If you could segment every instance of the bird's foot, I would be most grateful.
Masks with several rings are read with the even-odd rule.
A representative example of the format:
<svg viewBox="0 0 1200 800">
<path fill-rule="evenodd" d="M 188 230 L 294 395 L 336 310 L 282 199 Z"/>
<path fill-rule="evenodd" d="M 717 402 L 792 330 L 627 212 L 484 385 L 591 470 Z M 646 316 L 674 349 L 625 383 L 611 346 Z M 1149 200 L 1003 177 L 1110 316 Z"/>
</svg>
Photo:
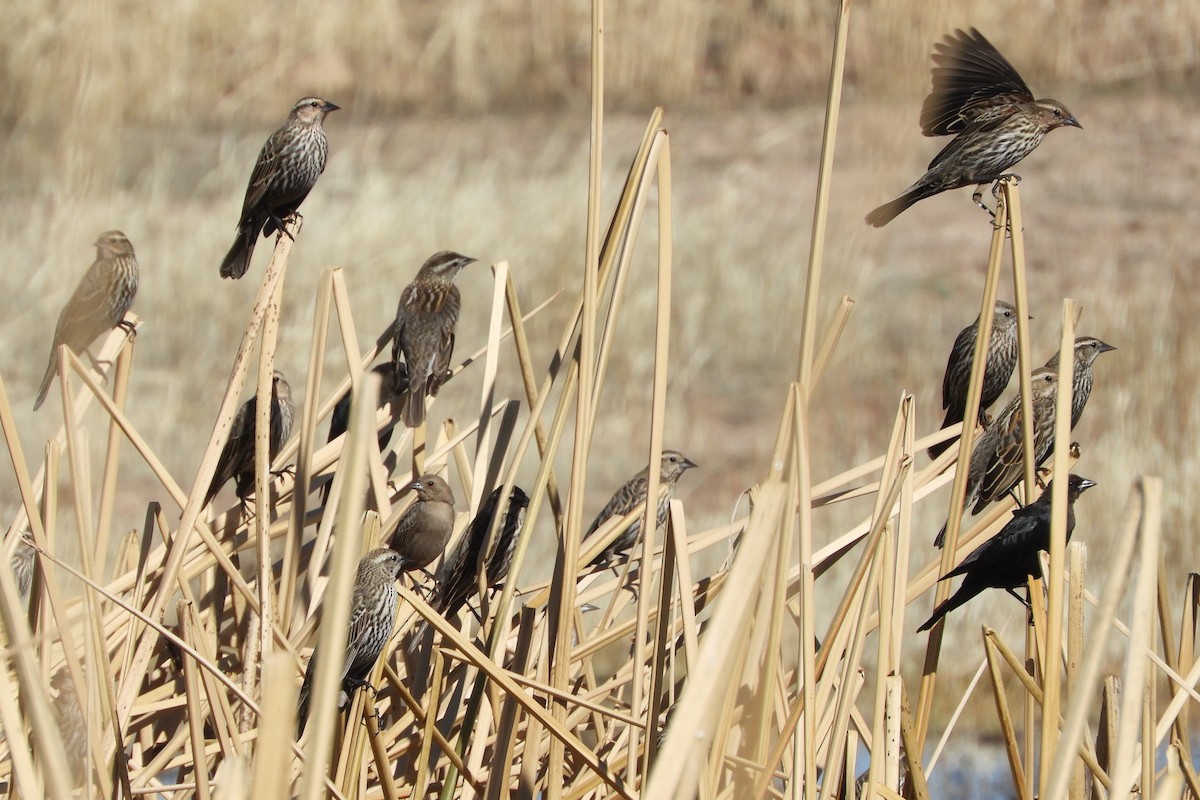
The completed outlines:
<svg viewBox="0 0 1200 800">
<path fill-rule="evenodd" d="M 125 330 L 129 338 L 136 338 L 138 329 L 138 326 L 132 321 L 123 318 L 115 327 Z"/>
<path fill-rule="evenodd" d="M 983 194 L 983 185 L 978 185 L 972 195 L 972 201 L 980 208 L 989 214 L 990 218 L 994 221 L 996 216 L 995 211 L 987 206 L 982 200 Z"/>
<path fill-rule="evenodd" d="M 295 465 L 288 465 L 276 470 L 270 471 L 270 475 L 274 478 L 281 478 L 285 476 L 291 477 L 294 481 L 296 476 Z"/>
<path fill-rule="evenodd" d="M 294 237 L 287 228 L 287 224 L 293 222 L 302 221 L 302 217 L 298 213 L 293 211 L 283 217 L 272 214 L 269 218 L 271 223 L 279 233 L 280 235 L 285 236 L 294 242 Z"/>
<path fill-rule="evenodd" d="M 378 694 L 378 690 L 366 679 L 345 677 L 343 687 L 345 691 L 352 692 L 360 688 L 368 690 L 374 698 Z"/>
</svg>

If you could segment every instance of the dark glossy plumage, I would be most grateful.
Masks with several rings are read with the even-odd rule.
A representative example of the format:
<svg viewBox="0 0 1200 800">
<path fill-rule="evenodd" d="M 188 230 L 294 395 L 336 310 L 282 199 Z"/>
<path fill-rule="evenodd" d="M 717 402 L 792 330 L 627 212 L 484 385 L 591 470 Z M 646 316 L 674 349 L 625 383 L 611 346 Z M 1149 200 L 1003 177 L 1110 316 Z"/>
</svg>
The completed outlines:
<svg viewBox="0 0 1200 800">
<path fill-rule="evenodd" d="M 433 255 L 423 264 L 416 277 L 402 292 L 397 309 L 393 350 L 393 362 L 406 364 L 409 383 L 401 405 L 401 415 L 406 427 L 416 427 L 425 420 L 425 394 L 435 395 L 447 377 L 455 341 L 455 331 L 460 309 L 460 293 L 454 281 L 459 271 L 476 260 L 450 251 L 442 251 Z"/>
<path fill-rule="evenodd" d="M 398 597 L 394 583 L 402 567 L 402 557 L 388 547 L 371 550 L 359 563 L 352 595 L 345 655 L 341 675 L 341 691 L 338 708 L 344 707 L 350 694 L 365 683 L 391 635 L 396 613 Z M 315 650 L 309 661 L 298 699 L 298 735 L 303 733 L 307 721 L 311 688 L 317 656 Z"/>
<path fill-rule="evenodd" d="M 443 616 L 452 617 L 478 589 L 480 556 L 486 546 L 493 519 L 497 511 L 503 486 L 499 486 L 490 495 L 446 559 L 437 577 L 435 593 L 431 603 Z M 489 587 L 499 588 L 507 576 L 518 534 L 530 499 L 521 488 L 514 485 L 510 493 L 504 516 L 497 529 L 494 541 L 485 558 L 485 572 Z"/>
<path fill-rule="evenodd" d="M 408 381 L 406 368 L 403 363 L 385 362 L 374 367 L 372 371 L 381 378 L 380 403 L 385 405 L 407 390 Z M 339 399 L 331 413 L 327 442 L 331 442 L 346 432 L 349 421 L 352 395 L 348 392 Z M 394 425 L 394 420 L 379 430 L 377 440 L 380 451 L 384 450 L 391 441 Z M 326 502 L 333 483 L 328 482 L 322 488 L 322 503 Z"/>
<path fill-rule="evenodd" d="M 285 219 L 296 212 L 325 168 L 328 146 L 322 123 L 326 115 L 340 107 L 318 97 L 306 97 L 296 102 L 284 124 L 268 138 L 260 152 L 248 184 L 235 240 L 220 266 L 220 276 L 227 278 L 240 278 L 247 271 L 259 233 L 265 237 L 283 229 Z"/>
<path fill-rule="evenodd" d="M 1082 127 L 1065 106 L 1053 99 L 1036 100 L 1017 72 L 985 37 L 973 28 L 966 32 L 959 30 L 934 47 L 931 92 L 922 106 L 921 129 L 926 136 L 956 135 L 930 162 L 927 172 L 899 196 L 872 211 L 866 218 L 867 223 L 880 228 L 917 201 L 947 190 L 992 183 L 1036 149 L 1050 131 L 1065 125 Z"/>
<path fill-rule="evenodd" d="M 204 505 L 208 505 L 228 480 L 236 479 L 236 494 L 244 501 L 254 489 L 255 436 L 256 398 L 251 396 L 239 409 L 232 424 L 229 437 L 223 449 L 212 481 L 206 494 Z M 272 461 L 290 435 L 294 416 L 294 405 L 289 384 L 279 370 L 273 373 L 270 414 L 269 457 Z"/>
<path fill-rule="evenodd" d="M 113 230 L 102 233 L 93 244 L 97 249 L 96 259 L 84 275 L 59 315 L 54 335 L 49 361 L 34 404 L 35 412 L 43 404 L 58 367 L 58 347 L 65 344 L 78 355 L 82 355 L 98 337 L 120 324 L 129 310 L 136 295 L 139 282 L 139 270 L 133 246 L 122 232 Z"/>
<path fill-rule="evenodd" d="M 612 497 L 593 521 L 584 537 L 589 537 L 611 518 L 626 516 L 639 504 L 646 500 L 648 488 L 648 468 L 644 468 L 624 484 Z M 684 472 L 698 465 L 678 451 L 664 450 L 661 455 L 659 486 L 656 511 L 657 526 L 661 526 L 665 523 L 675 485 Z M 606 567 L 618 562 L 636 542 L 640 533 L 641 519 L 638 518 L 606 548 L 592 560 L 591 566 Z"/>
<path fill-rule="evenodd" d="M 1072 377 L 1072 404 L 1071 427 L 1075 427 L 1079 421 L 1090 397 L 1094 378 L 1093 366 L 1096 358 L 1102 353 L 1118 349 L 1094 337 L 1085 336 L 1076 338 L 1074 345 L 1074 357 Z M 1046 363 L 1045 368 L 1057 371 L 1059 366 L 1059 354 L 1057 353 Z"/>
<path fill-rule="evenodd" d="M 411 482 L 406 488 L 417 492 L 417 501 L 410 506 L 400 520 L 390 540 L 390 546 L 402 556 L 404 571 L 424 569 L 443 552 L 453 531 L 455 515 L 453 506 L 455 501 L 452 489 L 447 482 L 437 475 L 425 474 Z"/>
<path fill-rule="evenodd" d="M 1000 396 L 1006 388 L 1017 363 L 1017 321 L 1016 308 L 1004 301 L 998 301 L 994 309 L 979 407 L 979 425 L 985 425 L 986 411 Z M 962 421 L 966 404 L 975 345 L 979 328 L 979 318 L 957 335 L 948 360 L 943 382 L 942 402 L 946 415 L 941 427 L 945 428 Z M 953 440 L 929 447 L 929 456 L 934 459 L 952 444 Z"/>
<path fill-rule="evenodd" d="M 927 630 L 950 611 L 962 605 L 988 588 L 1014 589 L 1025 585 L 1027 577 L 1041 575 L 1038 551 L 1049 549 L 1053 481 L 1035 502 L 1016 510 L 1013 517 L 996 536 L 985 542 L 965 558 L 958 566 L 940 579 L 944 580 L 963 574 L 965 579 L 957 591 L 935 609 L 932 615 L 918 630 Z M 1069 476 L 1066 536 L 1069 541 L 1075 526 L 1074 503 L 1082 492 L 1096 484 L 1092 481 L 1073 474 Z"/>
</svg>

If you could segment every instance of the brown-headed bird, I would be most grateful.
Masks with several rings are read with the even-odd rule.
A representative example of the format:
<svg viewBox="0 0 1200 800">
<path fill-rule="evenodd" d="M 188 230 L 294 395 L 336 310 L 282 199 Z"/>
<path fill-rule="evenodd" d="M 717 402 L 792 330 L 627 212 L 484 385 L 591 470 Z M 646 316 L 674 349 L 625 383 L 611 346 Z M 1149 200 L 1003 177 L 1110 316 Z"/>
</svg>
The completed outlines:
<svg viewBox="0 0 1200 800">
<path fill-rule="evenodd" d="M 419 477 L 405 487 L 416 492 L 418 500 L 409 507 L 401 518 L 389 542 L 390 546 L 401 555 L 404 571 L 423 570 L 443 552 L 453 531 L 455 516 L 453 491 L 445 480 L 435 474 L 427 474 Z"/>
<path fill-rule="evenodd" d="M 978 514 L 990 503 L 1002 497 L 1014 488 L 1024 477 L 1024 438 L 1020 395 L 1009 401 L 989 427 L 975 442 L 969 468 L 963 508 L 974 506 L 971 513 Z M 1031 375 L 1034 430 L 1034 464 L 1041 465 L 1052 451 L 1054 444 L 1054 426 L 1057 391 L 1057 371 L 1041 367 Z M 944 526 L 935 539 L 935 546 L 940 548 L 944 545 L 945 530 Z"/>
<path fill-rule="evenodd" d="M 425 420 L 425 394 L 435 395 L 447 377 L 455 341 L 455 331 L 460 309 L 460 293 L 454 282 L 459 270 L 477 260 L 451 251 L 440 251 L 427 259 L 412 282 L 402 292 L 396 314 L 392 362 L 406 364 L 409 383 L 401 403 L 401 416 L 406 427 L 417 427 Z"/>
<path fill-rule="evenodd" d="M 962 605 L 988 588 L 1002 588 L 1021 600 L 1014 590 L 1026 584 L 1027 577 L 1041 575 L 1038 551 L 1049 550 L 1053 480 L 1039 498 L 1028 506 L 1016 509 L 1013 517 L 1000 532 L 973 551 L 955 568 L 939 580 L 945 580 L 960 575 L 966 576 L 956 593 L 935 609 L 932 615 L 917 631 L 928 630 L 950 611 Z M 1074 503 L 1083 492 L 1096 484 L 1091 480 L 1072 474 L 1069 478 L 1066 536 L 1069 541 L 1075 526 Z"/>
<path fill-rule="evenodd" d="M 898 197 L 868 213 L 866 222 L 880 228 L 916 202 L 939 193 L 968 186 L 992 184 L 1004 176 L 1008 170 L 1034 151 L 1050 131 L 1063 126 L 1083 127 L 1064 105 L 1055 99 L 1037 100 L 1015 69 L 980 32 L 973 28 L 968 31 L 958 30 L 934 46 L 931 92 L 924 101 L 920 119 L 922 133 L 927 136 L 956 136 L 932 159 L 926 173 Z M 981 187 L 974 195 L 975 203 L 983 207 Z"/>
<path fill-rule="evenodd" d="M 48 365 L 34 404 L 35 411 L 43 404 L 58 367 L 58 347 L 65 344 L 77 354 L 83 354 L 99 336 L 122 324 L 138 290 L 139 270 L 133 246 L 123 232 L 113 230 L 102 233 L 93 244 L 97 249 L 96 259 L 85 274 L 60 313 L 56 327 Z"/>
<path fill-rule="evenodd" d="M 250 397 L 239 409 L 233 421 L 228 439 L 219 458 L 215 472 L 203 504 L 208 505 L 215 497 L 223 485 L 231 479 L 236 479 L 236 495 L 244 502 L 254 488 L 255 469 L 256 397 Z M 294 416 L 294 406 L 290 386 L 282 373 L 276 370 L 273 374 L 270 410 L 269 459 L 273 460 L 290 435 Z"/>
<path fill-rule="evenodd" d="M 611 518 L 627 516 L 638 504 L 646 501 L 648 488 L 648 466 L 628 480 L 612 497 L 593 521 L 585 536 L 589 537 Z M 660 527 L 665 524 L 675 485 L 685 471 L 699 466 L 678 451 L 664 450 L 661 455 L 659 484 L 656 511 L 656 525 Z M 635 544 L 640 533 L 641 519 L 637 517 L 630 526 L 592 560 L 591 565 L 606 568 L 612 565 Z"/>
<path fill-rule="evenodd" d="M 508 573 L 517 539 L 530 499 L 520 487 L 514 485 L 511 490 L 503 517 L 498 524 L 494 540 L 485 555 L 484 549 L 488 544 L 488 536 L 500 502 L 503 486 L 499 486 L 492 492 L 444 562 L 435 581 L 436 587 L 431 605 L 447 618 L 455 615 L 465 602 L 478 591 L 479 571 L 482 560 L 489 588 L 501 587 Z"/>
<path fill-rule="evenodd" d="M 238 279 L 247 272 L 259 232 L 265 237 L 284 230 L 285 220 L 295 213 L 315 184 L 326 165 L 328 146 L 322 123 L 328 113 L 340 107 L 319 97 L 305 97 L 295 103 L 285 123 L 268 138 L 260 152 L 248 184 L 235 240 L 220 267 L 220 277 Z"/>
<path fill-rule="evenodd" d="M 1073 350 L 1074 356 L 1072 378 L 1072 402 L 1071 425 L 1072 429 L 1076 426 L 1090 397 L 1094 378 L 1093 364 L 1101 353 L 1118 349 L 1094 337 L 1082 336 L 1075 339 Z M 1045 368 L 1057 371 L 1059 366 L 1059 354 L 1057 353 L 1046 363 Z"/>
<path fill-rule="evenodd" d="M 367 678 L 391 636 L 398 602 L 395 582 L 404 562 L 399 554 L 386 546 L 370 551 L 358 564 L 352 596 L 345 654 L 341 671 L 341 689 L 337 708 L 345 707 L 353 691 L 367 684 Z M 317 656 L 315 649 L 307 667 L 298 700 L 298 736 L 302 734 L 306 725 Z"/>
<path fill-rule="evenodd" d="M 1018 361 L 1017 334 L 1017 315 L 1015 307 L 1005 301 L 997 301 L 994 309 L 979 406 L 978 424 L 986 426 L 986 409 L 992 405 L 1005 390 Z M 980 322 L 978 318 L 972 324 L 961 331 L 956 338 L 947 363 L 943 384 L 942 403 L 946 414 L 941 429 L 963 421 L 975 348 Z M 949 447 L 953 441 L 946 441 L 929 448 L 928 455 L 934 459 Z"/>
</svg>

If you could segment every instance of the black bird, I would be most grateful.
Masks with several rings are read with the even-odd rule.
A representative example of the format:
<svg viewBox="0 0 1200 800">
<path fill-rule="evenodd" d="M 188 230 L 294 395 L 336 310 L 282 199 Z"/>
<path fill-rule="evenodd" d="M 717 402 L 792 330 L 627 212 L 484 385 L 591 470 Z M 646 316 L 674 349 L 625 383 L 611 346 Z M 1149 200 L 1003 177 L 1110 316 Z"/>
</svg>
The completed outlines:
<svg viewBox="0 0 1200 800">
<path fill-rule="evenodd" d="M 386 547 L 371 550 L 359 563 L 352 595 L 345 655 L 341 675 L 341 690 L 338 707 L 344 707 L 353 691 L 367 684 L 367 678 L 391 636 L 398 602 L 398 595 L 394 584 L 403 564 L 400 554 Z M 316 657 L 315 650 L 307 666 L 298 701 L 298 736 L 302 734 L 306 725 Z"/>
<path fill-rule="evenodd" d="M 236 495 L 244 502 L 254 489 L 255 471 L 256 397 L 250 397 L 239 409 L 232 424 L 229 435 L 218 461 L 211 484 L 205 496 L 204 505 L 211 503 L 225 483 L 236 478 Z M 280 371 L 274 370 L 272 381 L 272 393 L 269 411 L 268 458 L 273 460 L 290 435 L 295 411 L 289 383 Z"/>
<path fill-rule="evenodd" d="M 402 363 L 385 362 L 374 367 L 372 371 L 381 377 L 380 403 L 387 404 L 407 390 L 408 382 L 406 366 Z M 331 413 L 327 442 L 331 442 L 347 430 L 349 421 L 351 404 L 351 393 L 347 392 L 338 401 Z M 379 448 L 382 452 L 390 442 L 395 425 L 393 420 L 380 430 L 377 439 Z M 325 503 L 332 486 L 332 480 L 322 488 L 322 503 Z"/>
<path fill-rule="evenodd" d="M 1041 496 L 1028 506 L 1016 510 L 1013 517 L 998 534 L 981 545 L 971 553 L 955 568 L 939 580 L 946 580 L 958 575 L 965 575 L 964 581 L 953 595 L 937 607 L 931 616 L 917 631 L 928 630 L 950 611 L 964 604 L 988 588 L 1002 588 L 1021 600 L 1014 590 L 1026 584 L 1027 577 L 1041 575 L 1038 551 L 1049 549 L 1053 481 Z M 1074 503 L 1082 493 L 1097 484 L 1091 480 L 1072 474 L 1069 478 L 1066 536 L 1069 541 L 1075 526 Z"/>
<path fill-rule="evenodd" d="M 446 559 L 439 573 L 432 605 L 446 618 L 452 617 L 472 595 L 477 592 L 481 552 L 487 543 L 487 538 L 498 507 L 503 486 L 499 486 L 489 496 L 451 553 Z M 499 524 L 493 544 L 485 559 L 485 569 L 489 587 L 496 588 L 501 587 L 507 576 L 517 538 L 530 499 L 520 487 L 513 485 L 503 519 Z"/>
</svg>

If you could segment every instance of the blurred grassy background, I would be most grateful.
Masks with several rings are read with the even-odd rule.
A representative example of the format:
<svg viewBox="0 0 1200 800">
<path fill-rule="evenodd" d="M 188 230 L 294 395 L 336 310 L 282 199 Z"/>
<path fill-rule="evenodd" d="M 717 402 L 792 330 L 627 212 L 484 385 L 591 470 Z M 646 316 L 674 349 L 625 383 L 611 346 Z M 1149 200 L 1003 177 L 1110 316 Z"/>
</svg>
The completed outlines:
<svg viewBox="0 0 1200 800">
<path fill-rule="evenodd" d="M 278 363 L 301 392 L 318 274 L 327 265 L 345 265 L 363 346 L 389 323 L 400 291 L 429 253 L 450 247 L 487 261 L 509 259 L 527 308 L 561 287 L 575 290 L 582 259 L 587 166 L 588 3 L 544 0 L 203 3 L 11 1 L 0 6 L 0 167 L 0 230 L 5 256 L 0 286 L 8 300 L 0 326 L 9 354 L 1 368 L 31 459 L 60 423 L 52 401 L 38 416 L 29 412 L 59 309 L 95 253 L 88 245 L 102 229 L 122 228 L 137 247 L 144 282 L 134 309 L 147 321 L 138 342 L 130 415 L 181 483 L 191 482 L 270 248 L 264 241 L 247 278 L 234 284 L 217 277 L 257 150 L 297 97 L 316 92 L 345 107 L 328 120 L 330 166 L 302 210 L 306 218 L 287 281 Z M 916 393 L 923 434 L 940 422 L 940 379 L 952 337 L 976 315 L 990 228 L 963 191 L 926 201 L 880 232 L 863 225 L 862 214 L 912 182 L 939 145 L 922 139 L 916 125 L 934 41 L 956 26 L 976 25 L 1010 58 L 1037 93 L 1065 101 L 1086 129 L 1058 132 L 1020 168 L 1039 363 L 1057 340 L 1060 298 L 1070 295 L 1085 306 L 1081 329 L 1121 348 L 1097 364 L 1097 388 L 1075 437 L 1084 445 L 1080 470 L 1103 486 L 1080 504 L 1080 535 L 1101 567 L 1106 537 L 1136 473 L 1161 474 L 1168 482 L 1169 565 L 1185 554 L 1198 507 L 1189 490 L 1200 478 L 1193 393 L 1200 370 L 1193 346 L 1200 336 L 1194 189 L 1200 176 L 1200 102 L 1196 98 L 1200 7 L 1194 1 L 937 2 L 855 3 L 823 289 L 826 315 L 844 292 L 858 304 L 814 407 L 815 475 L 823 478 L 882 452 L 901 390 Z M 740 491 L 760 477 L 794 368 L 833 19 L 830 3 L 766 0 L 714 3 L 638 1 L 607 3 L 606 219 L 651 107 L 663 102 L 674 141 L 676 275 L 668 442 L 703 465 L 680 485 L 694 530 L 730 518 Z M 585 516 L 640 464 L 650 396 L 654 232 L 646 229 L 601 410 Z M 458 341 L 461 356 L 482 343 L 491 275 L 480 265 L 461 276 L 465 310 Z M 144 469 L 131 463 L 117 527 L 139 527 L 147 500 L 164 498 Z M 445 390 L 432 419 L 478 408 L 478 377 L 470 371 Z M 547 359 L 566 311 L 558 306 L 532 327 L 535 355 Z M 870 511 L 862 505 L 819 514 L 822 543 Z M 0 481 L 2 508 L 16 507 L 15 485 Z M 933 507 L 925 510 L 931 538 L 939 520 Z M 971 625 L 951 623 L 950 633 L 973 636 Z M 504 385 L 520 396 L 510 368 Z"/>
</svg>

